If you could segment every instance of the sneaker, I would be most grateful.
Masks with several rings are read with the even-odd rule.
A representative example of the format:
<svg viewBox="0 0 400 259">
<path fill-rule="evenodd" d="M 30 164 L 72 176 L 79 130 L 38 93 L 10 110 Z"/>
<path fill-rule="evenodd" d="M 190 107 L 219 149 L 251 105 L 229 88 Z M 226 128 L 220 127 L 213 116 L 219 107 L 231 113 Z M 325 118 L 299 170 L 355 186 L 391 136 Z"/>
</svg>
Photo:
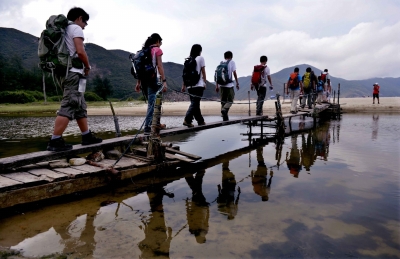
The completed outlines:
<svg viewBox="0 0 400 259">
<path fill-rule="evenodd" d="M 189 127 L 190 128 L 195 126 L 191 123 L 189 123 L 185 121 L 183 123 L 184 127 L 185 126 Z"/>
<path fill-rule="evenodd" d="M 55 152 L 71 150 L 73 148 L 71 144 L 65 144 L 65 142 L 63 138 L 61 136 L 60 138 L 52 139 L 48 142 L 47 149 L 49 151 L 55 151 Z"/>
<path fill-rule="evenodd" d="M 312 109 L 311 105 L 310 107 L 309 105 L 308 109 Z"/>
<path fill-rule="evenodd" d="M 166 124 L 160 124 L 160 130 L 165 130 L 166 128 Z"/>
<path fill-rule="evenodd" d="M 303 109 L 305 106 L 306 105 L 303 105 L 299 106 Z"/>
<path fill-rule="evenodd" d="M 102 142 L 102 139 L 97 137 L 96 137 L 94 132 L 89 131 L 89 133 L 88 134 L 82 135 L 82 143 L 80 144 L 84 145 L 88 145 L 100 143 Z"/>
<path fill-rule="evenodd" d="M 198 126 L 202 126 L 207 124 L 203 121 L 204 122 L 198 122 Z"/>
<path fill-rule="evenodd" d="M 149 127 L 145 127 L 144 131 L 144 135 L 150 135 L 151 131 L 151 128 Z"/>
<path fill-rule="evenodd" d="M 229 121 L 228 113 L 227 110 L 223 109 L 225 110 L 221 110 L 222 118 L 223 116 L 223 121 Z"/>
</svg>

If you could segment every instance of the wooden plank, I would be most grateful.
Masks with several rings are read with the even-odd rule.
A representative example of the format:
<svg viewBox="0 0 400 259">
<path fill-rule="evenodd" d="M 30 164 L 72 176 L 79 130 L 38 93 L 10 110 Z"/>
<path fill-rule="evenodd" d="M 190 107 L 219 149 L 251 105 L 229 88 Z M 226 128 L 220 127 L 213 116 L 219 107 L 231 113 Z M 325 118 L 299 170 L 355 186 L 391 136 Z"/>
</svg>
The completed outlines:
<svg viewBox="0 0 400 259">
<path fill-rule="evenodd" d="M 78 166 L 72 166 L 70 167 L 84 172 L 91 173 L 98 173 L 104 171 L 105 171 L 105 169 L 98 167 L 86 164 Z"/>
<path fill-rule="evenodd" d="M 23 187 L 26 187 L 38 185 L 42 184 L 47 183 L 46 179 L 43 179 L 39 177 L 26 172 L 14 172 L 16 173 L 12 173 L 1 175 L 2 176 L 23 183 Z"/>
<path fill-rule="evenodd" d="M 178 160 L 184 162 L 186 162 L 191 163 L 196 161 L 191 159 L 190 159 L 186 157 L 174 155 L 173 154 L 165 153 L 165 157 L 168 159 L 173 160 Z"/>
<path fill-rule="evenodd" d="M 27 171 L 30 173 L 37 176 L 47 180 L 51 182 L 54 181 L 59 181 L 67 179 L 68 177 L 66 174 L 58 173 L 48 169 L 40 168 L 42 169 L 34 169 Z"/>
<path fill-rule="evenodd" d="M 0 177 L 0 191 L 4 191 L 12 189 L 14 189 L 18 188 L 18 185 L 22 185 L 22 183 L 18 181 L 16 181 L 12 179 L 1 176 Z"/>
<path fill-rule="evenodd" d="M 188 153 L 178 150 L 166 147 L 166 152 L 174 154 L 179 154 L 183 156 L 185 156 L 194 160 L 200 160 L 202 157 L 192 154 Z"/>
<path fill-rule="evenodd" d="M 73 178 L 81 176 L 82 176 L 86 173 L 83 171 L 72 168 L 53 168 L 52 170 L 56 171 L 57 172 L 65 174 L 69 176 L 69 178 Z"/>
<path fill-rule="evenodd" d="M 120 167 L 126 168 L 144 166 L 150 164 L 147 162 L 140 161 L 136 159 L 124 157 L 122 157 L 115 167 L 116 168 L 122 168 Z M 98 163 L 105 166 L 112 166 L 116 161 L 117 160 L 107 159 L 104 159 Z"/>
</svg>

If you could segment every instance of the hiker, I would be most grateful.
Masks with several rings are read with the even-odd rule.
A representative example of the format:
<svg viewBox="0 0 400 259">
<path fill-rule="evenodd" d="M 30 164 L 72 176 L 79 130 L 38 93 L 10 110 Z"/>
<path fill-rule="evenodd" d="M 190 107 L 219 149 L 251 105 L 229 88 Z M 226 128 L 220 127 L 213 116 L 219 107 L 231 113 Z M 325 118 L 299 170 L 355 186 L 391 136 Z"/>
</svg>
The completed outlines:
<svg viewBox="0 0 400 259">
<path fill-rule="evenodd" d="M 66 144 L 62 136 L 70 121 L 75 119 L 81 131 L 82 137 L 81 145 L 88 145 L 102 142 L 102 138 L 97 138 L 91 130 L 89 129 L 87 119 L 87 106 L 84 97 L 84 92 L 77 91 L 81 80 L 88 76 L 91 68 L 83 43 L 84 39 L 83 29 L 87 26 L 87 22 L 89 19 L 89 14 L 85 12 L 82 8 L 76 7 L 70 9 L 67 15 L 67 19 L 73 23 L 67 26 L 65 40 L 67 48 L 71 58 L 77 53 L 78 58 L 83 65 L 82 68 L 72 67 L 68 72 L 66 76 L 55 75 L 58 81 L 61 82 L 61 86 L 63 90 L 63 97 L 60 108 L 57 113 L 52 136 L 47 146 L 47 151 L 64 151 L 73 149 L 71 144 Z"/>
<path fill-rule="evenodd" d="M 234 174 L 230 171 L 229 166 L 229 161 L 222 162 L 222 188 L 220 184 L 217 185 L 218 191 L 217 201 L 218 205 L 218 210 L 221 214 L 226 215 L 228 220 L 233 220 L 237 214 L 238 210 L 238 205 L 239 199 L 241 192 L 240 187 L 237 188 L 238 193 L 236 197 L 235 196 L 237 182 Z"/>
<path fill-rule="evenodd" d="M 162 87 L 162 92 L 167 92 L 167 85 L 162 62 L 162 58 L 163 52 L 160 47 L 162 44 L 162 39 L 158 33 L 153 33 L 145 42 L 143 48 L 151 48 L 152 63 L 156 71 L 154 77 L 150 76 L 142 78 L 137 80 L 137 83 L 135 88 L 136 92 L 140 92 L 142 86 L 143 92 L 147 98 L 148 104 L 144 128 L 144 134 L 148 136 L 151 132 L 151 128 L 154 109 L 154 105 L 156 98 L 156 94 L 158 90 Z M 166 128 L 166 124 L 161 124 L 158 126 L 162 129 Z"/>
<path fill-rule="evenodd" d="M 304 108 L 307 100 L 308 109 L 312 109 L 313 91 L 315 88 L 315 83 L 314 79 L 315 75 L 312 72 L 311 68 L 309 67 L 307 67 L 306 72 L 303 76 L 302 78 L 303 88 L 304 89 L 303 96 L 301 103 L 301 108 Z"/>
<path fill-rule="evenodd" d="M 267 183 L 268 173 L 268 169 L 264 161 L 263 154 L 263 148 L 262 146 L 257 148 L 257 163 L 258 161 L 257 169 L 251 171 L 251 177 L 253 188 L 254 193 L 260 196 L 262 201 L 268 201 L 269 199 L 270 188 L 273 175 L 273 171 L 271 169 L 270 173 L 270 177 Z"/>
<path fill-rule="evenodd" d="M 324 82 L 322 80 L 321 76 L 318 76 L 318 83 L 316 89 L 317 96 L 316 103 L 320 105 L 323 99 L 324 86 Z"/>
<path fill-rule="evenodd" d="M 324 83 L 324 87 L 323 102 L 330 102 L 331 88 L 331 84 L 330 77 L 328 71 L 328 69 L 324 69 L 324 71 L 325 72 L 321 73 L 321 78 Z"/>
<path fill-rule="evenodd" d="M 235 94 L 234 89 L 234 84 L 232 78 L 232 72 L 236 82 L 236 87 L 239 91 L 239 84 L 236 71 L 236 64 L 232 59 L 234 54 L 230 51 L 224 52 L 225 61 L 221 61 L 220 65 L 217 68 L 215 72 L 216 92 L 218 93 L 220 88 L 221 108 L 221 113 L 224 121 L 229 121 L 228 112 L 232 105 L 234 98 Z"/>
<path fill-rule="evenodd" d="M 290 110 L 292 114 L 297 114 L 297 103 L 300 93 L 303 92 L 303 88 L 302 79 L 300 75 L 299 74 L 299 68 L 295 66 L 293 74 L 292 72 L 288 78 L 287 85 L 288 85 L 287 90 L 287 94 L 289 94 L 289 88 L 290 90 L 290 98 L 292 99 L 291 106 L 291 110 Z"/>
<path fill-rule="evenodd" d="M 379 95 L 380 85 L 379 87 L 378 83 L 374 83 L 376 84 L 373 84 L 373 104 L 375 104 L 375 98 L 377 98 L 378 104 L 380 104 L 379 99 Z"/>
<path fill-rule="evenodd" d="M 265 98 L 267 91 L 267 86 L 266 88 L 267 80 L 268 80 L 270 85 L 269 87 L 272 91 L 273 87 L 270 74 L 270 69 L 266 64 L 268 60 L 267 56 L 261 56 L 260 59 L 260 65 L 254 66 L 253 74 L 252 75 L 251 90 L 256 90 L 258 98 L 257 97 L 256 111 L 256 115 L 258 116 L 262 116 L 263 114 L 263 106 Z"/>
<path fill-rule="evenodd" d="M 199 126 L 206 124 L 203 117 L 201 113 L 200 104 L 201 98 L 206 88 L 206 83 L 205 60 L 201 55 L 202 49 L 201 45 L 197 44 L 194 44 L 191 49 L 189 58 L 186 59 L 184 67 L 182 90 L 180 91 L 185 92 L 186 88 L 187 88 L 190 95 L 190 105 L 188 109 L 184 120 L 183 125 L 189 127 L 195 126 L 192 124 L 193 118 L 196 120 Z"/>
</svg>

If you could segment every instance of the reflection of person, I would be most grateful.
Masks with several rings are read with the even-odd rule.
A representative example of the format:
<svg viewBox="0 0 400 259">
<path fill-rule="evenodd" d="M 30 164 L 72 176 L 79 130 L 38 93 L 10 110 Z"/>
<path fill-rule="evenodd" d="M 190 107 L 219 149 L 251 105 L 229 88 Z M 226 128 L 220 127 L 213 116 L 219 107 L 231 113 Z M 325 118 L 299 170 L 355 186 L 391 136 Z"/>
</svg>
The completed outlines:
<svg viewBox="0 0 400 259">
<path fill-rule="evenodd" d="M 314 151 L 315 147 L 311 132 L 308 132 L 306 140 L 305 135 L 303 132 L 302 137 L 302 143 L 301 156 L 302 164 L 305 168 L 307 172 L 309 172 L 311 167 L 314 163 Z"/>
<path fill-rule="evenodd" d="M 186 212 L 189 229 L 190 233 L 195 235 L 197 243 L 206 243 L 206 234 L 208 233 L 209 223 L 209 204 L 204 196 L 202 192 L 202 183 L 205 170 L 203 170 L 196 173 L 195 177 L 191 176 L 185 178 L 188 184 L 192 191 L 192 196 L 191 200 L 187 199 L 186 202 Z"/>
<path fill-rule="evenodd" d="M 286 160 L 288 168 L 289 169 L 291 174 L 296 178 L 298 178 L 299 172 L 300 172 L 302 168 L 301 164 L 301 159 L 300 152 L 297 145 L 297 135 L 292 135 L 291 138 L 292 146 L 290 152 L 290 157 L 288 152 L 286 155 Z M 289 155 L 289 159 L 288 157 Z"/>
<path fill-rule="evenodd" d="M 254 172 L 253 169 L 251 173 L 253 189 L 256 194 L 260 196 L 262 201 L 268 201 L 269 197 L 270 187 L 273 175 L 273 171 L 271 169 L 269 181 L 267 185 L 267 179 L 268 171 L 266 166 L 264 162 L 263 153 L 263 147 L 258 147 L 257 150 L 257 159 L 258 163 L 257 168 Z"/>
<path fill-rule="evenodd" d="M 217 196 L 218 210 L 223 214 L 228 216 L 228 220 L 232 220 L 237 215 L 239 198 L 241 192 L 238 186 L 238 194 L 235 201 L 235 194 L 236 184 L 235 175 L 230 171 L 229 166 L 229 161 L 227 161 L 222 163 L 222 189 L 220 184 L 218 187 L 218 198 Z"/>
<path fill-rule="evenodd" d="M 373 141 L 375 139 L 377 139 L 378 129 L 378 125 L 379 115 L 375 115 L 374 113 L 373 118 L 373 122 L 372 127 L 373 131 L 372 132 L 372 137 Z"/>
<path fill-rule="evenodd" d="M 375 83 L 373 86 L 373 104 L 375 104 L 375 98 L 377 98 L 378 104 L 380 104 L 379 99 L 379 95 L 380 85 L 379 87 L 378 83 Z"/>
<path fill-rule="evenodd" d="M 102 142 L 102 139 L 95 137 L 94 133 L 89 130 L 87 118 L 87 106 L 84 97 L 84 93 L 78 91 L 80 80 L 89 74 L 91 68 L 88 57 L 83 44 L 84 38 L 83 30 L 87 26 L 87 22 L 89 19 L 89 14 L 79 7 L 74 7 L 68 12 L 67 16 L 68 20 L 74 22 L 67 26 L 65 40 L 68 51 L 71 55 L 73 67 L 68 72 L 67 76 L 60 77 L 56 77 L 61 84 L 63 91 L 63 98 L 61 102 L 61 106 L 57 113 L 52 136 L 48 143 L 47 150 L 50 151 L 64 151 L 73 149 L 71 144 L 65 144 L 64 140 L 62 136 L 70 121 L 75 119 L 81 131 L 82 137 L 82 145 L 88 145 Z M 72 58 L 76 53 L 78 58 Z"/>
<path fill-rule="evenodd" d="M 315 130 L 315 155 L 316 157 L 320 156 L 323 160 L 327 161 L 328 153 L 329 152 L 330 134 L 329 130 L 330 126 L 329 122 L 326 122 Z"/>
<path fill-rule="evenodd" d="M 144 227 L 144 231 L 145 237 L 138 245 L 142 253 L 140 258 L 152 258 L 156 257 L 165 258 L 169 258 L 170 243 L 172 239 L 172 229 L 168 226 L 168 230 L 165 223 L 163 205 L 162 201 L 164 196 L 165 195 L 171 198 L 175 196 L 174 195 L 165 191 L 162 185 L 154 185 L 148 188 L 147 193 L 149 200 L 150 205 L 151 213 L 146 221 L 143 221 Z"/>
</svg>

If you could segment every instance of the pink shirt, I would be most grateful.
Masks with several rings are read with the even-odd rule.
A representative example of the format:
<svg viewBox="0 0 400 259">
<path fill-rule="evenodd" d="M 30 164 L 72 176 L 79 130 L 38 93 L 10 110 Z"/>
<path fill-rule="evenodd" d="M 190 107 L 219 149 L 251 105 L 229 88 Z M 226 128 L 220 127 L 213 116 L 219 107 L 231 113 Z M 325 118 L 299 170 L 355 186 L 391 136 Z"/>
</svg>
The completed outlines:
<svg viewBox="0 0 400 259">
<path fill-rule="evenodd" d="M 152 61 L 153 59 L 153 64 L 156 68 L 157 62 L 156 56 L 157 58 L 157 56 L 161 56 L 163 55 L 163 51 L 158 47 L 154 47 L 151 49 L 151 53 L 153 58 Z"/>
</svg>

